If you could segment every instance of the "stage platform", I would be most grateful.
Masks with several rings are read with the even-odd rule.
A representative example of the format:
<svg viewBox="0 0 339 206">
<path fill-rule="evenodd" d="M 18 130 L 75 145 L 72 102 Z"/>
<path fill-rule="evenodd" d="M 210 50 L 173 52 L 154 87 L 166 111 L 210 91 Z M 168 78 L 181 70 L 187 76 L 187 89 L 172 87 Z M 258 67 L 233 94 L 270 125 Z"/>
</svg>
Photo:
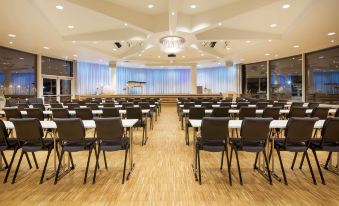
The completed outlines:
<svg viewBox="0 0 339 206">
<path fill-rule="evenodd" d="M 220 94 L 147 94 L 143 94 L 141 95 L 85 95 L 77 96 L 78 99 L 95 98 L 160 98 L 162 103 L 176 103 L 176 99 L 179 98 L 213 98 L 222 97 L 222 95 Z"/>
</svg>

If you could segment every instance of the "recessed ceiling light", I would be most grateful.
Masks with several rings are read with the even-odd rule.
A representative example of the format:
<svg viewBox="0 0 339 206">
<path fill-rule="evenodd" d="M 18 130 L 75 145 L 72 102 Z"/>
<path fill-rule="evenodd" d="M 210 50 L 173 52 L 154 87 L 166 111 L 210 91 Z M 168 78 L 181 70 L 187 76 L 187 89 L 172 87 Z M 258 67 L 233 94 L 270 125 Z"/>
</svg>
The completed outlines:
<svg viewBox="0 0 339 206">
<path fill-rule="evenodd" d="M 278 57 L 280 55 L 276 54 L 275 53 L 275 57 Z"/>
<path fill-rule="evenodd" d="M 271 24 L 270 27 L 275 28 L 273 27 L 277 27 L 277 24 Z"/>
<path fill-rule="evenodd" d="M 196 7 L 197 6 L 193 4 L 191 5 L 190 6 L 191 9 L 195 9 Z"/>
<path fill-rule="evenodd" d="M 56 9 L 61 10 L 63 10 L 64 7 L 60 5 L 58 5 L 57 4 Z"/>
<path fill-rule="evenodd" d="M 128 23 L 124 23 L 124 26 L 128 26 Z"/>
<path fill-rule="evenodd" d="M 74 26 L 73 25 L 69 25 L 68 28 L 70 29 L 74 29 Z"/>
<path fill-rule="evenodd" d="M 228 47 L 225 49 L 229 50 L 232 48 Z"/>
<path fill-rule="evenodd" d="M 286 4 L 281 7 L 284 9 L 286 9 L 290 7 L 290 5 L 288 4 Z"/>
<path fill-rule="evenodd" d="M 182 58 L 185 58 L 185 56 L 182 56 Z"/>
<path fill-rule="evenodd" d="M 171 12 L 171 15 L 174 16 L 175 14 L 175 12 Z"/>
<path fill-rule="evenodd" d="M 246 43 L 251 43 L 251 41 L 249 40 L 247 40 Z"/>
<path fill-rule="evenodd" d="M 267 53 L 264 55 L 268 56 L 271 54 Z"/>
<path fill-rule="evenodd" d="M 13 34 L 8 34 L 9 37 L 11 37 L 15 38 L 17 36 Z"/>
<path fill-rule="evenodd" d="M 336 41 L 332 40 L 329 42 L 333 43 Z"/>
<path fill-rule="evenodd" d="M 113 51 L 116 51 L 118 49 L 114 48 L 113 47 Z"/>
<path fill-rule="evenodd" d="M 158 58 L 161 58 L 161 56 L 158 56 Z"/>
<path fill-rule="evenodd" d="M 221 26 L 223 24 L 220 22 L 219 21 L 218 26 Z"/>
<path fill-rule="evenodd" d="M 76 54 L 72 55 L 75 57 L 78 57 L 78 55 Z"/>
<path fill-rule="evenodd" d="M 299 45 L 294 45 L 293 47 L 295 48 L 299 48 Z"/>
<path fill-rule="evenodd" d="M 18 58 L 21 60 L 24 60 L 24 58 L 22 57 Z"/>
<path fill-rule="evenodd" d="M 143 55 L 140 54 L 137 56 L 141 57 Z"/>
<path fill-rule="evenodd" d="M 9 44 L 13 44 L 13 42 L 9 42 Z"/>
<path fill-rule="evenodd" d="M 49 47 L 45 46 L 43 48 L 47 50 L 49 50 Z"/>
<path fill-rule="evenodd" d="M 72 42 L 73 44 L 77 42 L 73 40 Z"/>
<path fill-rule="evenodd" d="M 94 40 L 93 44 L 97 44 L 99 42 L 95 41 Z"/>
<path fill-rule="evenodd" d="M 154 8 L 154 5 L 153 4 L 149 4 L 147 7 L 151 9 L 152 8 Z"/>
<path fill-rule="evenodd" d="M 330 32 L 329 34 L 328 32 L 328 36 L 331 36 L 337 34 L 334 32 Z"/>
<path fill-rule="evenodd" d="M 269 39 L 268 42 L 272 42 L 272 39 Z"/>
<path fill-rule="evenodd" d="M 203 52 L 201 55 L 202 56 L 204 56 Z"/>
</svg>

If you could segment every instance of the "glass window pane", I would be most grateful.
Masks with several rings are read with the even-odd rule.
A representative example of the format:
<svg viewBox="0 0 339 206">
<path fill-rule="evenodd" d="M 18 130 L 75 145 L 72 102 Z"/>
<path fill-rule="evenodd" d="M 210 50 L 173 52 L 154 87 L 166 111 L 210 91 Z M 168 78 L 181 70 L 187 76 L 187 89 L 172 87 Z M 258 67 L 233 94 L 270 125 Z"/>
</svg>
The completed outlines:
<svg viewBox="0 0 339 206">
<path fill-rule="evenodd" d="M 257 98 L 266 98 L 267 94 L 267 66 L 266 62 L 258 62 L 260 63 L 256 63 L 244 65 L 245 73 L 245 93 L 252 97 Z"/>
<path fill-rule="evenodd" d="M 0 47 L 0 92 L 5 94 L 7 96 L 18 96 L 23 98 L 27 97 L 36 96 L 36 55 L 15 50 L 3 47 Z"/>
<path fill-rule="evenodd" d="M 71 95 L 71 80 L 60 80 L 60 94 L 63 95 Z"/>
<path fill-rule="evenodd" d="M 302 55 L 290 57 L 287 58 L 270 61 L 270 95 L 271 99 L 287 99 L 297 101 L 301 101 L 302 97 Z"/>
<path fill-rule="evenodd" d="M 56 79 L 50 79 L 44 78 L 43 81 L 43 95 L 56 95 L 57 91 L 56 90 Z"/>
<path fill-rule="evenodd" d="M 316 52 L 314 52 L 305 55 L 307 64 L 306 66 L 307 76 L 307 100 L 311 102 L 332 103 L 339 103 L 339 47 L 334 47 L 336 48 L 332 48 Z"/>
<path fill-rule="evenodd" d="M 47 75 L 66 76 L 72 76 L 72 62 L 70 61 L 68 61 L 46 57 L 43 56 L 42 59 L 42 74 Z"/>
</svg>

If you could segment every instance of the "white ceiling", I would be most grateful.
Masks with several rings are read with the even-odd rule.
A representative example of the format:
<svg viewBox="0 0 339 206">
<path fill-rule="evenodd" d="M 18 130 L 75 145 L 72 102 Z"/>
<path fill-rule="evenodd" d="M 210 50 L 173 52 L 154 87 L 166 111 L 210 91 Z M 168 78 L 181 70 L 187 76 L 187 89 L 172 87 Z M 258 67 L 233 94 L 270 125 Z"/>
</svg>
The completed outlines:
<svg viewBox="0 0 339 206">
<path fill-rule="evenodd" d="M 135 63 L 154 65 L 182 65 L 196 63 L 203 65 L 217 64 L 219 62 L 231 61 L 235 63 L 247 63 L 279 58 L 337 45 L 339 41 L 339 11 L 339 0 L 333 0 L 215 0 L 211 1 L 203 0 L 76 0 L 2 0 L 0 11 L 0 44 L 4 46 L 58 58 L 76 59 L 100 63 L 107 63 L 111 61 L 129 61 Z M 171 59 L 159 49 L 159 38 L 170 34 L 174 34 L 184 37 L 186 41 L 184 51 L 178 54 L 176 58 Z M 203 45 L 212 41 L 217 41 L 215 48 L 210 48 Z M 120 42 L 122 46 L 119 50 L 113 43 Z M 289 4 L 291 8 L 285 9 L 281 8 L 284 4 Z M 61 10 L 56 9 L 56 5 L 61 5 L 65 8 Z M 336 32 L 336 35 L 328 36 L 328 32 Z M 15 38 L 7 36 L 15 33 Z M 71 24 L 74 29 L 68 29 Z M 270 27 L 274 23 L 277 27 Z M 300 47 L 294 49 L 295 44 Z M 43 49 L 46 45 L 50 49 Z M 154 7 L 148 8 L 151 3 Z M 189 7 L 195 5 L 194 9 Z"/>
</svg>

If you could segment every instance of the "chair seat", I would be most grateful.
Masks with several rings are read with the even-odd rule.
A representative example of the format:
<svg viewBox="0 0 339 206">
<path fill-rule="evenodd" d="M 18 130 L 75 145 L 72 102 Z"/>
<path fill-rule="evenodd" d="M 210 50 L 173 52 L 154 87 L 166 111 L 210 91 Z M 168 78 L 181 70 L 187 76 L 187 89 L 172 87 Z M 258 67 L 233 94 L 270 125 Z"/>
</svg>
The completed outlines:
<svg viewBox="0 0 339 206">
<path fill-rule="evenodd" d="M 54 140 L 51 138 L 44 138 L 46 139 L 42 139 L 43 143 L 43 145 L 42 145 L 39 143 L 35 143 L 23 144 L 22 146 L 22 150 L 28 152 L 33 152 L 37 151 L 46 150 L 50 149 L 54 147 Z"/>
<path fill-rule="evenodd" d="M 283 138 L 279 138 L 274 140 L 274 148 L 276 149 L 280 149 L 278 150 L 283 151 L 300 152 L 305 152 L 308 148 L 308 146 L 307 145 L 302 143 L 290 144 L 285 144 L 285 139 Z"/>
<path fill-rule="evenodd" d="M 318 138 L 315 138 L 310 141 L 310 147 L 315 149 L 318 150 L 326 151 L 331 152 L 339 152 L 339 143 L 327 143 L 323 142 L 322 144 L 322 139 Z"/>
<path fill-rule="evenodd" d="M 144 127 L 145 126 L 145 122 L 142 120 L 138 120 L 138 122 L 132 127 Z"/>
<path fill-rule="evenodd" d="M 124 150 L 128 147 L 129 143 L 129 139 L 128 137 L 124 137 L 121 142 L 109 141 L 102 141 L 99 146 L 100 148 L 100 150 L 107 151 L 113 151 Z"/>
<path fill-rule="evenodd" d="M 85 142 L 84 144 L 81 142 L 65 142 L 63 145 L 63 150 L 69 152 L 75 152 L 87 150 L 93 146 L 95 144 L 96 140 L 95 138 L 85 138 Z"/>
<path fill-rule="evenodd" d="M 236 148 L 237 150 L 251 152 L 260 152 L 264 150 L 264 144 L 256 143 L 246 145 L 242 145 L 241 140 L 240 138 L 230 138 L 230 144 L 231 146 Z"/>
<path fill-rule="evenodd" d="M 225 151 L 226 143 L 227 142 L 215 141 L 207 141 L 200 137 L 198 137 L 197 140 L 197 147 L 201 150 L 203 150 L 211 152 L 220 152 Z"/>
</svg>

